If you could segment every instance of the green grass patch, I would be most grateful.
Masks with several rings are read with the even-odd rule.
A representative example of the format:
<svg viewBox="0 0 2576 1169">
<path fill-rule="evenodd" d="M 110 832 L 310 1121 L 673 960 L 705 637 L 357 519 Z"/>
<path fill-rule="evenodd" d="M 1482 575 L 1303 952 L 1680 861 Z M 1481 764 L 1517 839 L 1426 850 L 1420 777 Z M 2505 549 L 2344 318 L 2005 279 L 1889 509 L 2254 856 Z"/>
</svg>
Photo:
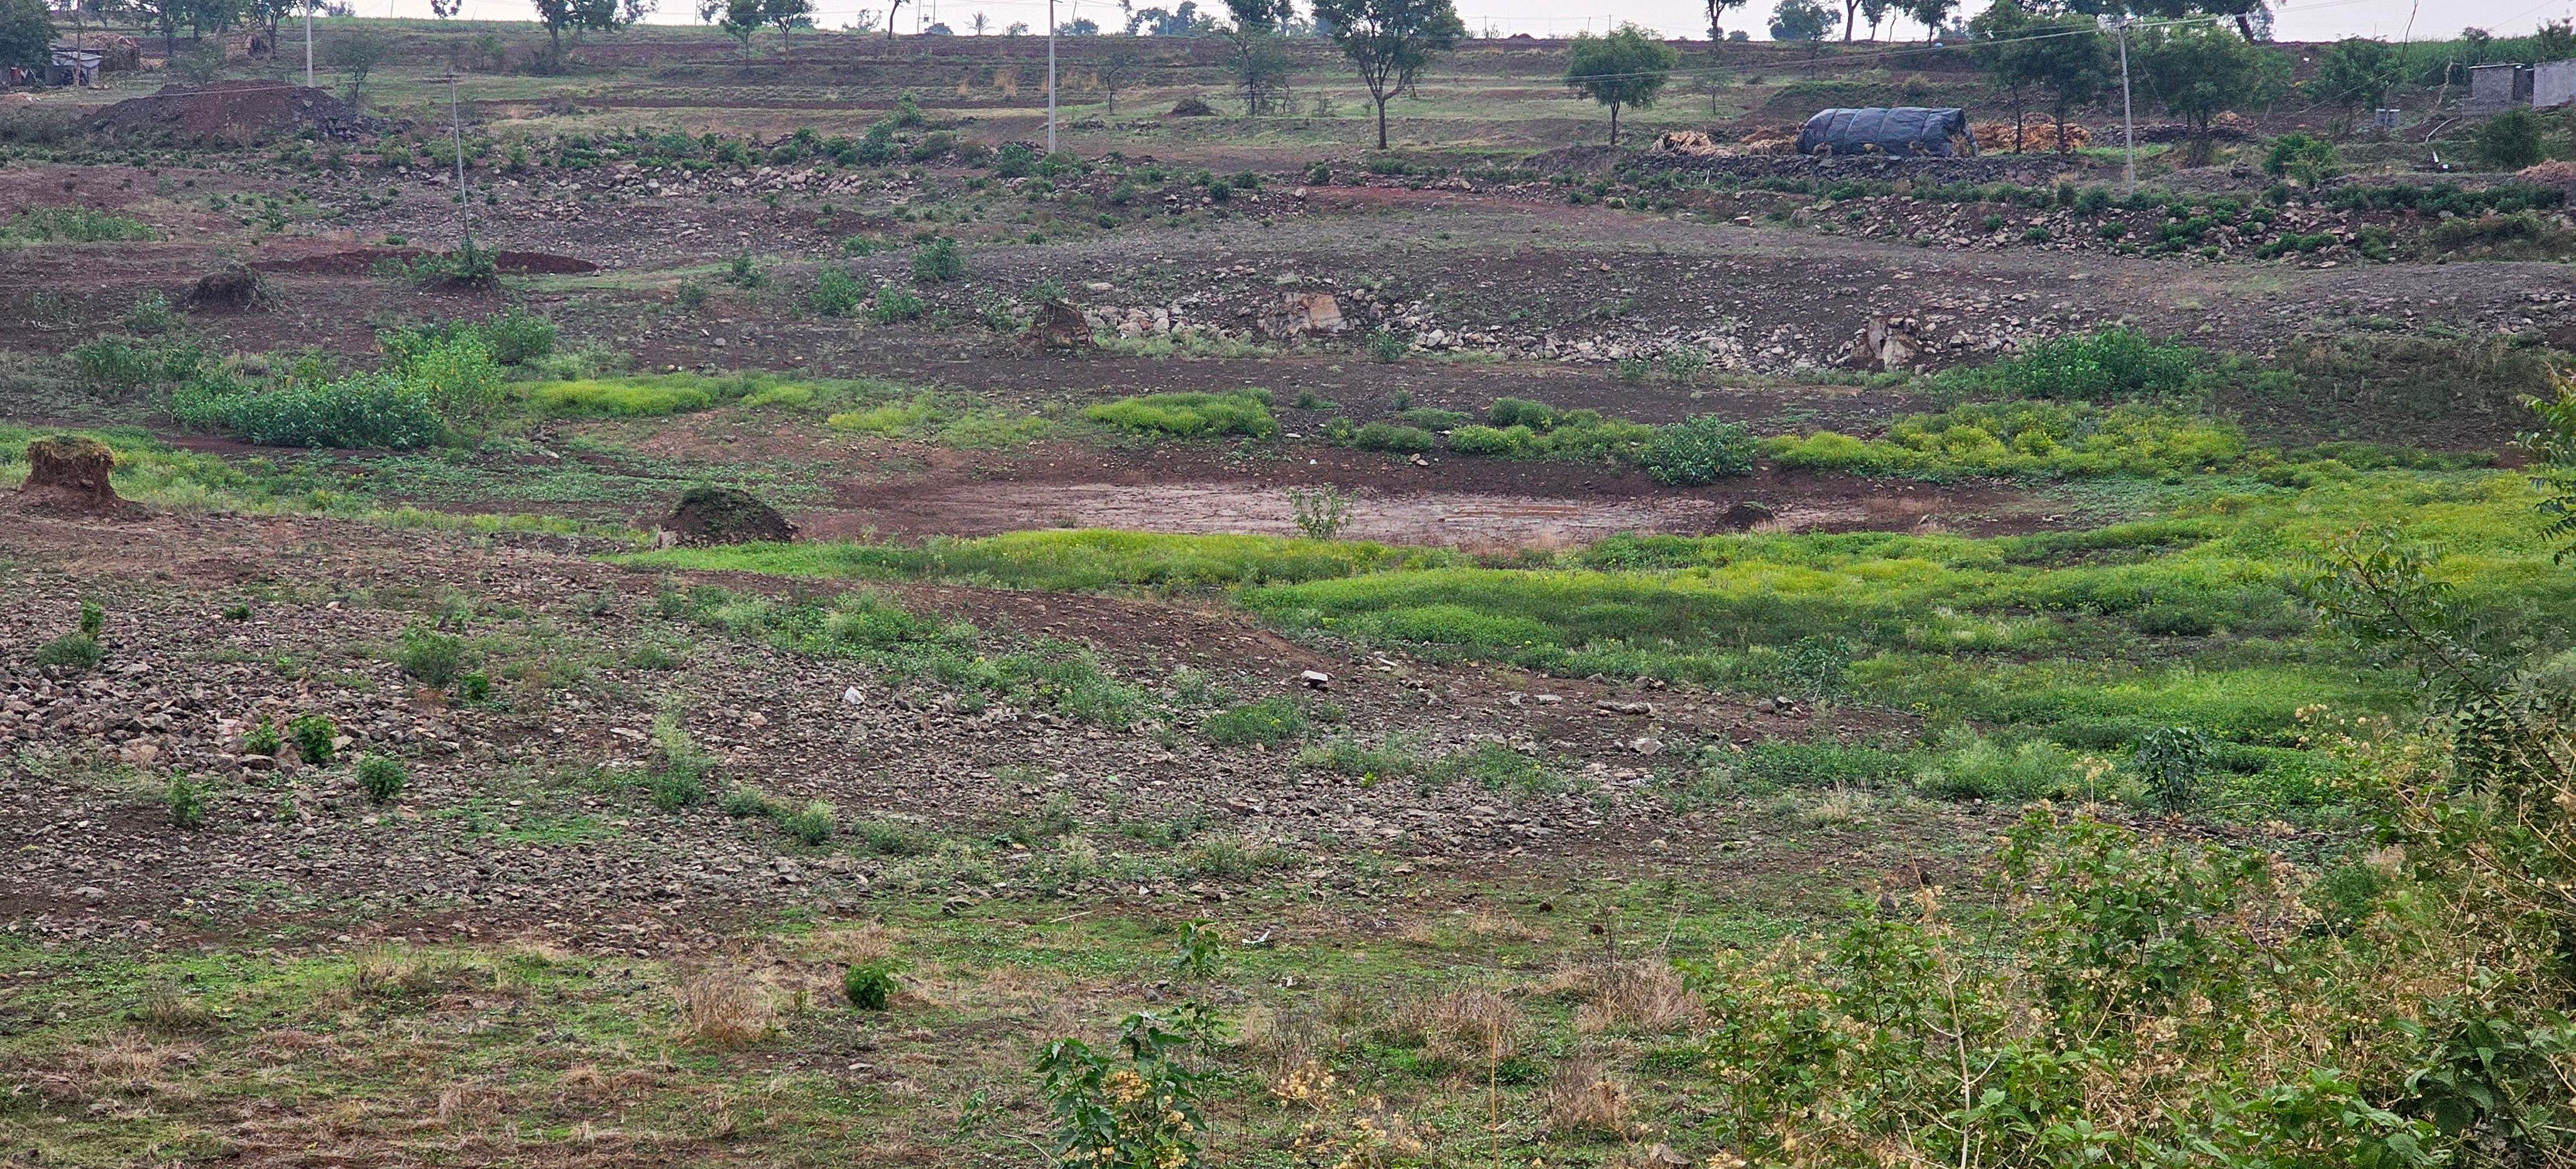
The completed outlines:
<svg viewBox="0 0 2576 1169">
<path fill-rule="evenodd" d="M 1266 389 L 1224 393 L 1167 393 L 1128 398 L 1089 407 L 1083 415 L 1093 421 L 1126 431 L 1172 437 L 1239 435 L 1258 439 L 1269 438 L 1280 432 L 1278 424 L 1269 411 L 1270 396 Z"/>
</svg>

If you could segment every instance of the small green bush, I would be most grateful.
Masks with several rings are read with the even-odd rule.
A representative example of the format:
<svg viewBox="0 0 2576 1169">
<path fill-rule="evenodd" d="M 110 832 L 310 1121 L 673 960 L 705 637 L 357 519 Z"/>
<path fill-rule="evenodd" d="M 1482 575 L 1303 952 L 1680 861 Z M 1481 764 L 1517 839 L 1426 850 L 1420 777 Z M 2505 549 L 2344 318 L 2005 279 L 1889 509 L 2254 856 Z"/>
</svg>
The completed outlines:
<svg viewBox="0 0 2576 1169">
<path fill-rule="evenodd" d="M 141 297 L 124 317 L 122 323 L 127 331 L 143 336 L 155 336 L 167 333 L 178 327 L 178 318 L 166 296 L 158 292 L 150 292 Z"/>
<path fill-rule="evenodd" d="M 1433 433 L 1421 428 L 1376 420 L 1358 428 L 1341 444 L 1364 450 L 1404 453 L 1429 451 L 1437 444 Z"/>
<path fill-rule="evenodd" d="M 1090 420 L 1127 430 L 1183 437 L 1235 434 L 1264 439 L 1279 433 L 1279 425 L 1269 412 L 1266 391 L 1238 391 L 1218 394 L 1189 392 L 1146 395 L 1088 407 L 1083 414 Z"/>
<path fill-rule="evenodd" d="M 856 313 L 866 296 L 865 287 L 849 273 L 834 267 L 826 267 L 818 272 L 816 286 L 807 299 L 807 306 L 818 315 L 832 317 L 847 317 Z"/>
<path fill-rule="evenodd" d="M 887 324 L 918 319 L 926 315 L 928 310 L 926 302 L 917 295 L 891 288 L 879 290 L 869 317 L 878 324 Z"/>
<path fill-rule="evenodd" d="M 31 655 L 30 662 L 38 667 L 56 667 L 79 671 L 93 669 L 103 660 L 104 650 L 99 639 L 75 633 L 61 636 L 43 644 Z"/>
<path fill-rule="evenodd" d="M 283 748 L 283 739 L 279 730 L 267 716 L 262 716 L 254 726 L 244 734 L 242 745 L 245 754 L 275 757 Z"/>
<path fill-rule="evenodd" d="M 410 782 L 408 770 L 402 762 L 389 756 L 370 754 L 360 757 L 355 768 L 355 777 L 360 788 L 369 802 L 379 804 L 389 803 L 399 798 Z"/>
<path fill-rule="evenodd" d="M 2024 347 L 2018 354 L 1978 367 L 1949 370 L 1934 380 L 1945 391 L 2000 398 L 2101 401 L 2130 398 L 2183 396 L 2193 390 L 2196 375 L 2210 365 L 2208 354 L 2191 346 L 2155 340 L 2138 331 L 2112 327 L 2089 334 L 2073 334 L 2046 339 Z"/>
<path fill-rule="evenodd" d="M 1745 425 L 1702 414 L 1684 421 L 1659 428 L 1640 454 L 1640 463 L 1654 479 L 1668 484 L 1690 486 L 1714 482 L 1717 478 L 1749 474 L 1753 469 L 1757 443 Z"/>
<path fill-rule="evenodd" d="M 1496 398 L 1488 409 L 1486 419 L 1489 425 L 1497 428 L 1524 427 L 1531 431 L 1547 430 L 1556 424 L 1557 410 L 1546 403 L 1510 397 Z"/>
<path fill-rule="evenodd" d="M 1382 327 L 1373 331 L 1366 340 L 1366 348 L 1372 358 L 1381 363 L 1392 363 L 1400 361 L 1410 353 L 1412 346 L 1410 338 Z"/>
<path fill-rule="evenodd" d="M 881 1011 L 887 1008 L 895 985 L 893 964 L 883 960 L 850 965 L 845 972 L 843 986 L 846 999 L 855 1010 Z"/>
<path fill-rule="evenodd" d="M 1238 705 L 1208 716 L 1200 725 L 1200 733 L 1213 744 L 1224 746 L 1255 744 L 1274 746 L 1301 738 L 1307 726 L 1306 716 L 1296 703 L 1286 698 L 1275 697 Z"/>
<path fill-rule="evenodd" d="M 837 811 L 833 804 L 820 800 L 810 802 L 801 809 L 777 819 L 780 829 L 793 840 L 808 846 L 819 846 L 828 842 L 837 828 Z"/>
<path fill-rule="evenodd" d="M 779 809 L 766 794 L 754 788 L 739 784 L 728 788 L 720 798 L 717 805 L 720 811 L 734 819 L 768 818 L 778 814 Z"/>
<path fill-rule="evenodd" d="M 335 756 L 337 749 L 336 743 L 339 733 L 335 723 L 328 717 L 317 713 L 305 713 L 289 721 L 284 729 L 286 737 L 294 743 L 302 760 L 315 766 L 328 765 Z"/>
<path fill-rule="evenodd" d="M 183 774 L 174 774 L 164 788 L 164 804 L 173 825 L 185 829 L 197 828 L 205 823 L 208 813 L 207 791 L 204 785 Z"/>
<path fill-rule="evenodd" d="M 462 640 L 415 625 L 404 632 L 398 654 L 398 663 L 404 674 L 432 688 L 443 690 L 455 681 L 460 673 L 464 649 Z"/>
<path fill-rule="evenodd" d="M 939 235 L 917 247 L 912 259 L 912 267 L 915 279 L 924 283 L 944 283 L 961 279 L 965 273 L 965 264 L 961 249 L 955 239 Z"/>
</svg>

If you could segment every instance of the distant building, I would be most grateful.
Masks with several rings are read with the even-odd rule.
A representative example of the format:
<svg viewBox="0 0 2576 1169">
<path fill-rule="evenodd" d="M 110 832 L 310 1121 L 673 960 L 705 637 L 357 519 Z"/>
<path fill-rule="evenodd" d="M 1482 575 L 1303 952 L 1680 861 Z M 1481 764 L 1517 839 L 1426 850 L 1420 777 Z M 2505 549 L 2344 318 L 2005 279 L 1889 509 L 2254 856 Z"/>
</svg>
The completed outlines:
<svg viewBox="0 0 2576 1169">
<path fill-rule="evenodd" d="M 2530 99 L 2533 107 L 2544 109 L 2576 105 L 2576 59 L 2543 63 L 2533 66 Z"/>
</svg>

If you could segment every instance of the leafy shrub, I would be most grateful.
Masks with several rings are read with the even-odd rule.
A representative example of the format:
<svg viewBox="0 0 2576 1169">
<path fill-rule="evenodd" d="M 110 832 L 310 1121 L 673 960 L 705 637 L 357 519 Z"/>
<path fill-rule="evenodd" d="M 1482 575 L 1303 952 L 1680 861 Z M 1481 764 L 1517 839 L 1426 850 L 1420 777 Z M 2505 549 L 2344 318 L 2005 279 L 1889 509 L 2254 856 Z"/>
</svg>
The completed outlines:
<svg viewBox="0 0 2576 1169">
<path fill-rule="evenodd" d="M 2540 118 L 2528 107 L 2517 107 L 2490 118 L 2478 128 L 2472 140 L 2472 153 L 2491 169 L 2501 171 L 2517 171 L 2537 164 L 2544 158 L 2543 125 Z"/>
<path fill-rule="evenodd" d="M 457 320 L 380 330 L 376 339 L 386 355 L 386 366 L 399 371 L 432 357 L 433 351 L 464 339 L 479 343 L 485 356 L 499 365 L 517 366 L 546 357 L 554 352 L 559 330 L 552 321 L 527 311 L 523 306 L 515 305 L 480 320 Z"/>
<path fill-rule="evenodd" d="M 389 803 L 397 799 L 408 786 L 410 779 L 407 767 L 397 759 L 385 755 L 369 754 L 361 757 L 355 766 L 355 777 L 360 788 L 370 802 L 380 804 Z"/>
<path fill-rule="evenodd" d="M 818 271 L 816 286 L 807 299 L 808 307 L 821 316 L 844 317 L 855 314 L 866 295 L 865 287 L 849 273 L 838 268 L 828 266 Z"/>
<path fill-rule="evenodd" d="M 97 639 L 103 636 L 105 613 L 104 606 L 96 600 L 84 598 L 80 603 L 77 630 L 82 636 Z"/>
<path fill-rule="evenodd" d="M 2037 739 L 2013 745 L 1991 739 L 1970 728 L 1959 726 L 1944 734 L 1937 752 L 1913 771 L 1915 789 L 1935 798 L 1999 801 L 2036 799 L 2070 789 L 2078 759 L 2070 752 L 2049 740 Z"/>
<path fill-rule="evenodd" d="M 183 774 L 174 774 L 164 787 L 164 805 L 173 826 L 185 829 L 197 828 L 205 823 L 208 813 L 207 789 L 204 785 Z"/>
<path fill-rule="evenodd" d="M 2232 425 L 2134 403 L 2105 409 L 2084 403 L 2002 402 L 1970 404 L 1941 414 L 1901 417 L 1882 438 L 1867 441 L 1830 431 L 1767 440 L 1760 449 L 1779 466 L 1941 478 L 1965 475 L 2076 475 L 2129 474 L 2154 476 L 2234 465 L 2246 456 L 2245 439 Z"/>
<path fill-rule="evenodd" d="M 78 633 L 58 637 L 39 646 L 30 657 L 31 664 L 41 667 L 55 667 L 78 671 L 86 671 L 99 665 L 104 656 L 103 646 L 97 638 Z"/>
<path fill-rule="evenodd" d="M 431 444 L 446 434 L 446 423 L 425 390 L 406 384 L 396 376 L 378 373 L 327 383 L 287 383 L 264 389 L 218 383 L 194 383 L 173 393 L 168 406 L 172 415 L 183 427 L 222 431 L 247 442 L 271 446 L 403 449 Z"/>
<path fill-rule="evenodd" d="M 1212 743 L 1222 746 L 1257 744 L 1275 746 L 1294 740 L 1304 734 L 1307 724 L 1305 713 L 1291 699 L 1274 697 L 1234 706 L 1209 716 L 1200 723 L 1199 732 Z"/>
<path fill-rule="evenodd" d="M 648 796 L 655 807 L 665 811 L 674 811 L 699 805 L 707 799 L 706 778 L 714 767 L 714 758 L 694 743 L 675 718 L 664 716 L 655 720 L 653 729 L 655 745 L 662 759 L 643 776 Z"/>
<path fill-rule="evenodd" d="M 661 377 L 625 377 L 530 383 L 521 392 L 525 401 L 542 414 L 554 417 L 651 417 L 711 408 L 716 402 L 715 392 L 695 379 L 684 376 Z"/>
<path fill-rule="evenodd" d="M 1387 328 L 1381 327 L 1369 333 L 1365 343 L 1368 352 L 1373 359 L 1381 363 L 1393 363 L 1401 360 L 1410 353 L 1412 346 L 1410 339 Z"/>
<path fill-rule="evenodd" d="M 2276 137 L 2267 152 L 2264 167 L 2269 174 L 2296 179 L 2300 184 L 2312 188 L 2341 172 L 2339 154 L 2331 141 L 2300 132 L 2293 132 Z"/>
<path fill-rule="evenodd" d="M 164 334 L 176 328 L 179 322 L 166 296 L 157 291 L 144 294 L 128 312 L 120 323 L 130 332 L 147 336 Z"/>
<path fill-rule="evenodd" d="M 153 229 L 130 216 L 78 207 L 45 207 L 19 210 L 6 224 L 0 224 L 0 241 L 86 243 L 154 240 L 158 235 Z"/>
<path fill-rule="evenodd" d="M 275 757 L 283 748 L 283 741 L 280 731 L 267 716 L 263 715 L 253 727 L 245 733 L 241 746 L 246 754 Z"/>
<path fill-rule="evenodd" d="M 881 325 L 922 318 L 928 311 L 926 303 L 919 296 L 896 289 L 888 288 L 879 291 L 870 313 L 871 319 Z"/>
<path fill-rule="evenodd" d="M 2024 347 L 2018 354 L 1982 366 L 1948 371 L 1935 380 L 1940 389 L 1980 396 L 2029 399 L 2082 400 L 2180 396 L 2192 390 L 2195 373 L 2209 364 L 2205 353 L 2192 347 L 2153 340 L 2141 332 L 2114 327 L 2089 334 L 2071 334 L 2043 340 Z"/>
<path fill-rule="evenodd" d="M 1333 440 L 1339 444 L 1364 450 L 1404 453 L 1427 451 L 1434 448 L 1437 440 L 1430 432 L 1422 428 L 1383 421 L 1373 421 Z"/>
<path fill-rule="evenodd" d="M 1303 535 L 1313 539 L 1334 539 L 1349 522 L 1351 497 L 1336 486 L 1328 484 L 1314 489 L 1288 487 L 1286 494 L 1295 524 Z"/>
<path fill-rule="evenodd" d="M 920 245 L 912 256 L 912 269 L 916 280 L 926 283 L 945 283 L 961 279 L 965 273 L 965 264 L 961 249 L 955 239 L 939 235 Z"/>
<path fill-rule="evenodd" d="M 777 819 L 779 826 L 791 839 L 809 846 L 819 846 L 829 841 L 837 827 L 837 811 L 833 804 L 819 800 L 810 802 L 801 809 Z"/>
<path fill-rule="evenodd" d="M 854 963 L 845 970 L 843 985 L 846 1000 L 855 1010 L 880 1011 L 887 1009 L 895 984 L 895 967 L 889 960 Z"/>
<path fill-rule="evenodd" d="M 461 668 L 464 645 L 460 639 L 415 625 L 404 632 L 397 662 L 405 674 L 428 686 L 443 690 L 456 680 Z"/>
<path fill-rule="evenodd" d="M 1523 457 L 1532 449 L 1534 434 L 1527 426 L 1503 427 L 1471 425 L 1456 428 L 1447 435 L 1449 448 L 1455 454 L 1497 457 Z"/>
<path fill-rule="evenodd" d="M 206 366 L 205 352 L 193 343 L 181 342 L 155 345 L 118 337 L 89 339 L 66 352 L 85 382 L 114 389 L 131 389 L 160 384 L 182 384 L 197 376 Z"/>
<path fill-rule="evenodd" d="M 1179 1169 L 1197 1164 L 1197 1134 L 1204 1128 L 1196 1103 L 1202 1073 L 1193 1071 L 1185 1060 L 1193 1047 L 1203 1047 L 1215 1032 L 1215 1021 L 1193 1002 L 1174 1019 L 1151 1013 L 1132 1014 L 1121 1022 L 1117 1058 L 1094 1051 L 1077 1038 L 1057 1038 L 1047 1043 L 1035 1063 L 1054 1122 L 1054 1161 L 1064 1166 L 1085 1169 Z"/>
<path fill-rule="evenodd" d="M 1701 485 L 1722 477 L 1749 474 L 1754 469 L 1755 441 L 1745 426 L 1709 415 L 1702 415 L 1658 429 L 1640 454 L 1640 463 L 1657 481 L 1677 485 Z"/>
<path fill-rule="evenodd" d="M 284 729 L 285 736 L 296 746 L 299 756 L 304 762 L 318 766 L 330 764 L 336 754 L 339 731 L 332 719 L 317 713 L 307 713 L 298 716 L 288 722 Z"/>
<path fill-rule="evenodd" d="M 738 254 L 729 264 L 723 280 L 742 289 L 758 289 L 767 283 L 767 271 L 747 250 Z"/>
<path fill-rule="evenodd" d="M 675 289 L 674 298 L 681 307 L 694 310 L 703 306 L 709 297 L 708 289 L 702 284 L 691 280 L 681 280 Z"/>
<path fill-rule="evenodd" d="M 2162 727 L 2139 736 L 2130 759 L 2130 766 L 2144 785 L 2151 800 L 2158 806 L 2170 809 L 2188 808 L 2198 801 L 2204 776 L 2209 772 L 2215 747 L 2204 733 L 2188 727 Z"/>
<path fill-rule="evenodd" d="M 1267 438 L 1279 433 L 1279 425 L 1269 412 L 1267 391 L 1236 391 L 1218 394 L 1186 392 L 1145 395 L 1088 407 L 1083 414 L 1090 420 L 1128 430 L 1184 437 L 1207 435 L 1239 434 L 1254 438 Z"/>
<path fill-rule="evenodd" d="M 718 800 L 717 808 L 732 819 L 769 818 L 782 814 L 782 809 L 764 793 L 755 788 L 738 784 L 728 788 Z"/>
</svg>

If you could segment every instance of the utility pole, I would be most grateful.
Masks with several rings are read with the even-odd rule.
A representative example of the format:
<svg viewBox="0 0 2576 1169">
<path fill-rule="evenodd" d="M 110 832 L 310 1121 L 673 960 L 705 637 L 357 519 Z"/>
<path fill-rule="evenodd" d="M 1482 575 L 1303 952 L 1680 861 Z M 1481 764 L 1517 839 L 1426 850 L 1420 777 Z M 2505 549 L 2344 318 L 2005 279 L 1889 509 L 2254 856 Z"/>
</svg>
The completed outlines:
<svg viewBox="0 0 2576 1169">
<path fill-rule="evenodd" d="M 1057 152 L 1057 102 L 1056 23 L 1055 0 L 1048 0 L 1048 68 L 1047 91 L 1048 97 L 1047 152 L 1050 156 Z"/>
<path fill-rule="evenodd" d="M 470 199 L 466 188 L 464 162 L 461 145 L 461 119 L 458 113 L 456 77 L 452 69 L 447 77 L 451 101 L 451 126 L 455 163 L 455 188 L 465 249 L 472 250 L 470 215 Z"/>
<path fill-rule="evenodd" d="M 319 0 L 304 0 L 305 62 L 306 87 L 311 89 L 314 85 L 313 34 L 312 13 L 314 4 Z"/>
<path fill-rule="evenodd" d="M 2122 80 L 2124 131 L 2124 196 L 2135 194 L 2134 122 L 2131 101 L 2130 75 L 2126 37 L 2127 16 L 2124 12 L 2117 24 Z"/>
</svg>

